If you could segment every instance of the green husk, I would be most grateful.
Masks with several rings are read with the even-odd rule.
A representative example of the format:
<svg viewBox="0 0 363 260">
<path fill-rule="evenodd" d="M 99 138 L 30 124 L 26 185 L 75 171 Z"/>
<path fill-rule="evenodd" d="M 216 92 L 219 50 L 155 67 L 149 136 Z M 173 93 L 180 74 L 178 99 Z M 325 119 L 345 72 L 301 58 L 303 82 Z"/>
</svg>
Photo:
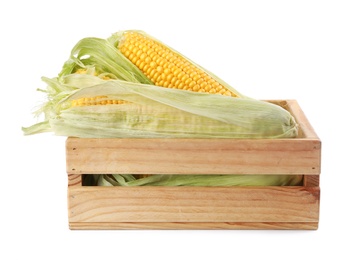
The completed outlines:
<svg viewBox="0 0 363 260">
<path fill-rule="evenodd" d="M 296 186 L 301 185 L 303 176 L 301 175 L 292 176 L 288 175 L 170 175 L 160 174 L 147 176 L 142 178 L 129 174 L 101 174 L 97 175 L 85 175 L 84 184 L 86 186 L 203 186 L 207 187 L 226 186 Z"/>
<path fill-rule="evenodd" d="M 135 82 L 149 84 L 153 84 L 132 62 L 125 58 L 113 44 L 113 43 L 105 39 L 95 38 L 84 38 L 77 43 L 72 50 L 70 58 L 63 66 L 63 68 L 59 75 L 60 80 L 64 76 L 71 74 L 78 68 L 91 68 L 99 74 L 106 72 L 113 77 L 119 79 L 131 82 Z"/>
<path fill-rule="evenodd" d="M 235 98 L 218 95 L 191 92 L 117 80 L 108 80 L 96 85 L 83 87 L 81 82 L 76 82 L 72 79 L 74 75 L 68 75 L 68 81 L 78 88 L 74 93 L 59 101 L 51 113 L 56 115 L 48 119 L 50 129 L 58 135 L 81 137 L 108 138 L 124 138 L 128 137 L 151 138 L 159 137 L 180 138 L 284 138 L 296 137 L 297 132 L 297 124 L 289 112 L 278 106 L 267 102 L 251 99 Z M 124 104 L 101 106 L 71 106 L 71 101 L 84 97 L 92 97 L 106 95 L 107 99 L 128 101 Z M 93 77 L 99 83 L 99 78 L 91 75 L 81 75 L 89 83 Z M 76 78 L 79 80 L 79 74 Z"/>
</svg>

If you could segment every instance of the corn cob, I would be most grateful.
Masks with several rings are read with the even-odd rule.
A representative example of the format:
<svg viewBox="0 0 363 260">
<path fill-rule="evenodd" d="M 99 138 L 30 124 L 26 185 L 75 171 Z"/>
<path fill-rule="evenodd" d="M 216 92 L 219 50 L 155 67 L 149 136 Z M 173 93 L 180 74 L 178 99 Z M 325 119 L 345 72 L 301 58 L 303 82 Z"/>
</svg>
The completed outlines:
<svg viewBox="0 0 363 260">
<path fill-rule="evenodd" d="M 45 121 L 23 129 L 24 133 L 31 134 L 51 131 L 61 135 L 84 137 L 137 137 L 152 138 L 156 137 L 233 138 L 282 138 L 297 137 L 297 124 L 289 112 L 275 105 L 245 97 L 236 91 L 226 83 L 165 45 L 141 32 L 129 31 L 116 34 L 106 40 L 87 38 L 79 42 L 72 51 L 71 57 L 65 64 L 58 78 L 50 79 L 42 78 L 48 85 L 47 92 L 50 100 L 38 111 L 45 114 Z M 207 93 L 218 95 L 205 95 Z M 180 91 L 182 89 L 190 91 Z"/>
<path fill-rule="evenodd" d="M 219 94 L 236 97 L 237 95 L 232 89 L 228 88 L 217 81 L 214 77 L 185 58 L 167 46 L 143 33 L 135 31 L 127 31 L 124 32 L 120 41 L 118 47 L 122 54 L 141 70 L 155 85 L 168 88 L 173 88 L 193 91 L 196 92 L 204 92 L 214 94 Z"/>
<path fill-rule="evenodd" d="M 104 105 L 123 104 L 124 104 L 128 101 L 120 100 L 111 100 L 106 97 L 108 96 L 97 96 L 95 97 L 89 97 L 81 98 L 76 100 L 72 100 L 71 105 L 72 107 L 81 106 L 85 106 Z"/>
</svg>

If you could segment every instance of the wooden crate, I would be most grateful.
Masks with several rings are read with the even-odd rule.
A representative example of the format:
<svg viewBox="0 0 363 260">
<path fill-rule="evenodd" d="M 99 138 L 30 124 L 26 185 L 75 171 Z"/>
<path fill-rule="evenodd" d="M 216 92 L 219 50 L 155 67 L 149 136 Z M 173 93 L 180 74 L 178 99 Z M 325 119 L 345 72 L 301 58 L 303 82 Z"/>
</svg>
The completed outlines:
<svg viewBox="0 0 363 260">
<path fill-rule="evenodd" d="M 287 109 L 295 116 L 300 128 L 299 138 L 285 139 L 127 139 L 68 138 L 66 142 L 66 155 L 68 179 L 68 204 L 70 229 L 312 229 L 318 229 L 320 196 L 319 178 L 321 158 L 321 142 L 295 100 L 282 100 L 280 101 L 271 101 Z M 101 174 L 99 173 L 166 174 L 279 174 L 304 175 L 304 183 L 300 186 L 225 187 L 108 187 L 82 186 L 82 174 Z"/>
</svg>

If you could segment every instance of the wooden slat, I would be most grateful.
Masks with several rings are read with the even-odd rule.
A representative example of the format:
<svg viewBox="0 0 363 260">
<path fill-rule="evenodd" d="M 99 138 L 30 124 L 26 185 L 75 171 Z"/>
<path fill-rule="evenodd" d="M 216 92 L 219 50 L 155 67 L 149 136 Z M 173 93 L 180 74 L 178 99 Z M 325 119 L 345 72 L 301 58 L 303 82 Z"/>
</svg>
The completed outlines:
<svg viewBox="0 0 363 260">
<path fill-rule="evenodd" d="M 67 138 L 67 173 L 74 174 L 122 173 L 139 174 L 255 174 L 320 174 L 320 141 L 314 140 L 287 139 L 269 140 L 261 139 L 257 140 L 229 139 L 111 139 L 89 139 Z"/>
<path fill-rule="evenodd" d="M 306 175 L 308 176 L 304 176 L 304 181 L 303 186 L 310 187 L 319 187 L 320 180 L 320 176 L 318 175 Z"/>
<path fill-rule="evenodd" d="M 78 174 L 68 174 L 68 186 L 82 186 L 82 175 Z"/>
<path fill-rule="evenodd" d="M 72 187 L 68 188 L 69 222 L 207 222 L 318 222 L 319 212 L 319 195 L 320 191 L 318 187 L 304 187 L 299 187 L 170 187 Z"/>
<path fill-rule="evenodd" d="M 170 229 L 187 229 L 208 230 L 217 229 L 250 230 L 314 230 L 318 229 L 318 222 L 70 222 L 68 228 L 78 230 L 109 230 L 128 229 L 126 230 L 135 229 L 151 229 L 155 230 Z"/>
<path fill-rule="evenodd" d="M 207 173 L 212 174 L 309 174 L 315 174 L 320 172 L 320 145 L 318 141 L 305 142 L 294 139 L 284 140 L 213 140 L 195 139 L 191 140 L 179 139 L 150 139 L 146 140 L 136 139 L 88 139 L 84 140 L 72 138 L 67 142 L 67 173 L 126 173 L 141 174 L 145 173 L 152 174 L 165 173 L 176 174 L 180 173 L 197 174 Z"/>
</svg>

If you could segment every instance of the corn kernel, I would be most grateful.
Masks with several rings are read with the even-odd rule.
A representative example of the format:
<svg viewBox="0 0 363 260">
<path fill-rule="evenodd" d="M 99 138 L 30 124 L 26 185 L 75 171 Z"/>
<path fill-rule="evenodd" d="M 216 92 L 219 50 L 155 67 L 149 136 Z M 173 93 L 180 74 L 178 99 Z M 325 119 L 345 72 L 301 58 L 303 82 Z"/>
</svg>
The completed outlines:
<svg viewBox="0 0 363 260">
<path fill-rule="evenodd" d="M 181 89 L 187 88 L 189 90 L 201 92 L 220 93 L 230 96 L 237 96 L 226 88 L 221 85 L 206 73 L 184 58 L 170 49 L 158 42 L 144 35 L 137 32 L 125 32 L 122 41 L 119 45 L 119 50 L 155 84 L 165 87 L 173 87 Z"/>
</svg>

